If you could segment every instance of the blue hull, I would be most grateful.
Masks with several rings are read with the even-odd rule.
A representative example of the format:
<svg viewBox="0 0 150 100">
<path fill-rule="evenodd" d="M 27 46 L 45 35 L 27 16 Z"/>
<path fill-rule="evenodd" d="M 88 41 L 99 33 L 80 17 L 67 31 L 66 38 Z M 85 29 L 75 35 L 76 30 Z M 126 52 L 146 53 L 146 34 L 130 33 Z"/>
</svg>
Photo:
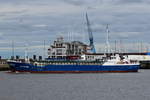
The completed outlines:
<svg viewBox="0 0 150 100">
<path fill-rule="evenodd" d="M 9 65 L 12 71 L 26 72 L 39 73 L 90 73 L 105 72 L 137 72 L 139 68 L 139 65 L 51 65 L 39 66 L 35 66 L 31 64 L 26 63 L 12 62 L 8 62 Z"/>
</svg>

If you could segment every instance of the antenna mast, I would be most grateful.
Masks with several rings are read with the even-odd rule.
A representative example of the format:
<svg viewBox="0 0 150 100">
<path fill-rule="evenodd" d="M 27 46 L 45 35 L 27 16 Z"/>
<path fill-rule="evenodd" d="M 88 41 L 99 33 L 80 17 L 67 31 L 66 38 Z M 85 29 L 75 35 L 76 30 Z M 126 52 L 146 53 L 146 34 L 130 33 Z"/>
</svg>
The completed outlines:
<svg viewBox="0 0 150 100">
<path fill-rule="evenodd" d="M 28 53 L 28 44 L 25 44 L 25 62 L 29 62 Z"/>
<path fill-rule="evenodd" d="M 106 49 L 107 53 L 110 53 L 111 50 L 110 50 L 109 37 L 109 27 L 107 23 L 106 30 L 107 34 L 106 39 Z"/>
<path fill-rule="evenodd" d="M 44 58 L 43 56 L 44 60 L 46 55 L 45 53 L 47 53 L 45 51 L 46 49 L 45 44 L 45 39 L 44 41 L 44 49 L 43 47 L 44 51 Z"/>
<path fill-rule="evenodd" d="M 12 59 L 14 59 L 14 41 L 12 41 Z"/>
</svg>

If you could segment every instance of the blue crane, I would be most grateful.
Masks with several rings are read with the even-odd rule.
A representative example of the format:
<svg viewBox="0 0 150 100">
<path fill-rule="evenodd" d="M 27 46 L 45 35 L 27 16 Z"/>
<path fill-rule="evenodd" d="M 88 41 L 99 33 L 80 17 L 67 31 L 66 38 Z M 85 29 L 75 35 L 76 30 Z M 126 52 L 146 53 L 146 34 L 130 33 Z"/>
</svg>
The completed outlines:
<svg viewBox="0 0 150 100">
<path fill-rule="evenodd" d="M 92 53 L 96 53 L 95 47 L 94 44 L 92 31 L 88 17 L 87 12 L 86 15 L 87 26 L 89 38 L 91 51 Z"/>
</svg>

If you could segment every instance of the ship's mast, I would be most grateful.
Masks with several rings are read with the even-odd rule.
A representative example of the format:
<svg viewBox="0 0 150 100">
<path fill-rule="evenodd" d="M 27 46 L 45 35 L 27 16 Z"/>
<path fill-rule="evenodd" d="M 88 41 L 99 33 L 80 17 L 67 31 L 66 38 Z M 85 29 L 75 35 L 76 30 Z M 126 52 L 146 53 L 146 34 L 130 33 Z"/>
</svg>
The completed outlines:
<svg viewBox="0 0 150 100">
<path fill-rule="evenodd" d="M 43 57 L 45 60 L 46 54 L 46 50 L 45 43 L 45 39 L 44 41 L 44 49 L 43 47 L 44 51 Z"/>
<path fill-rule="evenodd" d="M 109 25 L 107 23 L 106 30 L 107 33 L 106 38 L 106 53 L 110 53 L 111 52 L 110 48 L 109 37 Z"/>
<path fill-rule="evenodd" d="M 26 43 L 25 48 L 25 62 L 29 62 L 28 55 L 28 45 Z"/>
<path fill-rule="evenodd" d="M 115 47 L 114 50 L 115 48 L 114 52 L 117 53 L 117 41 L 115 39 Z"/>
<path fill-rule="evenodd" d="M 14 41 L 12 41 L 12 59 L 14 59 Z"/>
</svg>

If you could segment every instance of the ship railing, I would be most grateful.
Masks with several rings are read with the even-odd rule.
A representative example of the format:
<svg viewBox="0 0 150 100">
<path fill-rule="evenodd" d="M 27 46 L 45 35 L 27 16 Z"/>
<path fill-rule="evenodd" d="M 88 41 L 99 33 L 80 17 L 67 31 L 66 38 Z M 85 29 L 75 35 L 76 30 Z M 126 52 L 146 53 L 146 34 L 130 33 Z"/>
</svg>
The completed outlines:
<svg viewBox="0 0 150 100">
<path fill-rule="evenodd" d="M 47 65 L 100 65 L 104 63 L 104 61 L 102 60 L 100 61 L 37 61 L 32 64 L 39 66 L 38 65 L 40 66 Z"/>
</svg>

